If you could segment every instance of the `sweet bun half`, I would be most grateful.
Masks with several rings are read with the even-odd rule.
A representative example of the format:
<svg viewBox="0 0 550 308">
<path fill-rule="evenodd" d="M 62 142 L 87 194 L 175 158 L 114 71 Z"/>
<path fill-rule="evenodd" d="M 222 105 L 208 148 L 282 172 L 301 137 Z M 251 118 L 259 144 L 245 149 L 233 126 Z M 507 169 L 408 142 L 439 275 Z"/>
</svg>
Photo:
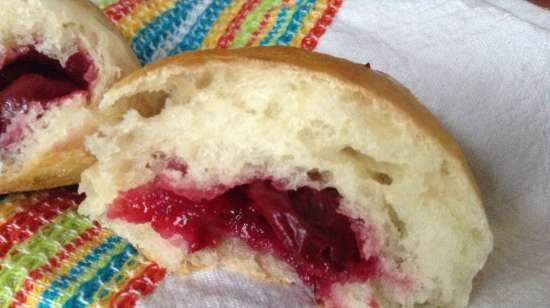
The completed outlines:
<svg viewBox="0 0 550 308">
<path fill-rule="evenodd" d="M 262 47 L 236 50 L 188 52 L 160 62 L 132 74 L 111 88 L 100 103 L 101 108 L 139 106 L 143 109 L 158 111 L 153 115 L 137 110 L 130 110 L 118 124 L 106 126 L 87 140 L 87 147 L 98 161 L 83 173 L 80 188 L 87 196 L 79 211 L 126 237 L 143 252 L 171 270 L 183 273 L 209 268 L 224 267 L 257 279 L 286 283 L 303 283 L 310 288 L 317 305 L 331 307 L 462 307 L 467 305 L 473 278 L 482 267 L 492 247 L 492 238 L 475 182 L 459 146 L 436 119 L 403 87 L 386 75 L 355 63 L 325 55 L 285 47 Z"/>
<path fill-rule="evenodd" d="M 100 123 L 108 120 L 109 116 L 100 114 L 97 106 L 105 91 L 118 79 L 139 68 L 139 63 L 125 41 L 109 23 L 98 9 L 86 0 L 16 0 L 12 1 L 0 1 L 0 193 L 41 189 L 77 183 L 82 170 L 92 164 L 95 158 L 84 150 L 84 136 L 95 130 Z"/>
</svg>

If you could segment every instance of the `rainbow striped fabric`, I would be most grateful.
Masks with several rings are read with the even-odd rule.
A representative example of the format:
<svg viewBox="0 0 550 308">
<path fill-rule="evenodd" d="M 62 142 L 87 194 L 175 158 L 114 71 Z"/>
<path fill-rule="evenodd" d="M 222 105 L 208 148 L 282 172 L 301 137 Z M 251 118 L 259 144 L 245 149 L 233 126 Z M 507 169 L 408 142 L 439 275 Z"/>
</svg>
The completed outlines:
<svg viewBox="0 0 550 308">
<path fill-rule="evenodd" d="M 343 0 L 189 0 L 121 0 L 117 1 L 97 0 L 95 1 L 126 38 L 130 40 L 133 49 L 144 64 L 184 51 L 197 49 L 230 48 L 264 45 L 287 45 L 313 50 L 340 7 Z"/>
<path fill-rule="evenodd" d="M 140 297 L 148 295 L 163 278 L 165 274 L 165 270 L 142 256 L 126 241 L 77 214 L 76 207 L 83 198 L 73 187 L 28 194 L 11 195 L 0 202 L 0 307 L 41 307 L 86 307 L 90 306 L 107 307 L 133 307 Z"/>
<path fill-rule="evenodd" d="M 140 298 L 151 293 L 166 274 L 165 270 L 142 256 L 126 241 L 76 213 L 76 207 L 82 198 L 74 188 L 62 188 L 49 191 L 0 197 L 0 308 L 17 307 L 133 307 Z M 341 5 L 343 0 L 121 0 L 93 0 L 130 42 L 140 61 L 144 64 L 187 50 L 215 48 L 231 48 L 264 45 L 287 45 L 309 49 L 314 49 Z"/>
</svg>

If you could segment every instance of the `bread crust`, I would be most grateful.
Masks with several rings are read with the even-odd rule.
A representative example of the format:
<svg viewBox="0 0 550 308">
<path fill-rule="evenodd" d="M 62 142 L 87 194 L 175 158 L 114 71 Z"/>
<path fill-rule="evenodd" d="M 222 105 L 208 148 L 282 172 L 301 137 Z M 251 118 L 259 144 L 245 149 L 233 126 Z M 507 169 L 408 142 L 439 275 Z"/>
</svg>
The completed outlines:
<svg viewBox="0 0 550 308">
<path fill-rule="evenodd" d="M 260 47 L 225 50 L 207 50 L 186 52 L 157 62 L 131 74 L 114 85 L 110 92 L 115 93 L 120 89 L 148 74 L 171 66 L 186 67 L 200 66 L 213 61 L 228 62 L 237 64 L 249 61 L 259 61 L 285 65 L 314 72 L 328 75 L 352 86 L 371 97 L 379 99 L 392 105 L 394 110 L 410 120 L 427 136 L 434 139 L 451 157 L 456 159 L 460 164 L 479 200 L 481 200 L 480 191 L 462 149 L 441 123 L 409 90 L 385 73 L 371 69 L 367 67 L 344 59 L 291 47 L 274 46 L 276 47 Z"/>
<path fill-rule="evenodd" d="M 69 185 L 79 183 L 81 171 L 93 164 L 95 160 L 94 156 L 88 153 L 82 145 L 77 147 L 64 150 L 53 150 L 47 153 L 37 160 L 25 165 L 21 172 L 0 179 L 0 194 L 7 193 L 39 190 Z"/>
<path fill-rule="evenodd" d="M 61 140 L 50 150 L 31 161 L 26 162 L 18 172 L 7 172 L 0 177 L 0 194 L 15 192 L 39 190 L 74 184 L 79 182 L 81 172 L 95 161 L 95 157 L 86 151 L 83 141 L 86 135 L 90 133 L 89 129 L 71 133 L 70 140 Z M 60 23 L 68 17 L 61 17 L 65 12 L 69 12 L 71 20 L 78 21 L 83 27 L 94 30 L 99 37 L 104 37 L 115 46 L 120 46 L 125 48 L 113 48 L 107 51 L 114 61 L 120 62 L 124 70 L 136 69 L 140 66 L 136 56 L 128 46 L 127 42 L 96 6 L 86 0 L 67 1 L 63 0 L 52 0 L 48 1 L 42 1 L 44 6 L 48 7 L 48 14 L 56 15 Z M 96 102 L 89 101 L 87 108 L 95 108 L 100 97 L 92 96 Z M 99 123 L 85 123 L 84 127 L 96 127 Z"/>
</svg>

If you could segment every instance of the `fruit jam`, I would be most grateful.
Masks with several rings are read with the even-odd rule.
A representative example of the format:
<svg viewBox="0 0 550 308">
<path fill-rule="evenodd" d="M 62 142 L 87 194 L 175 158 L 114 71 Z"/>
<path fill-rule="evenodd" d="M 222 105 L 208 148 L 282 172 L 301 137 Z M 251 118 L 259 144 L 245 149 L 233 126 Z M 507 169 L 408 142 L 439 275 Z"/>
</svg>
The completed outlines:
<svg viewBox="0 0 550 308">
<path fill-rule="evenodd" d="M 360 250 L 361 244 L 352 228 L 362 223 L 337 212 L 342 198 L 334 187 L 317 190 L 306 186 L 295 190 L 280 191 L 271 181 L 259 180 L 232 188 L 212 199 L 196 202 L 179 195 L 157 179 L 148 184 L 121 193 L 108 209 L 107 215 L 109 219 L 121 219 L 134 224 L 151 223 L 152 228 L 164 238 L 168 239 L 178 235 L 185 239 L 190 253 L 214 246 L 227 237 L 238 237 L 254 250 L 272 253 L 292 266 L 304 283 L 312 288 L 319 302 L 330 295 L 332 285 L 337 282 L 365 281 L 374 276 L 379 275 L 379 263 L 376 257 L 367 259 L 363 258 Z"/>
<path fill-rule="evenodd" d="M 0 135 L 5 133 L 13 118 L 28 113 L 32 108 L 39 107 L 45 111 L 53 104 L 59 103 L 62 98 L 78 93 L 86 93 L 97 76 L 97 70 L 88 54 L 83 51 L 79 51 L 70 56 L 64 65 L 59 61 L 41 53 L 32 46 L 25 46 L 10 51 L 0 59 Z M 14 136 L 8 139 L 14 142 L 21 137 Z"/>
</svg>

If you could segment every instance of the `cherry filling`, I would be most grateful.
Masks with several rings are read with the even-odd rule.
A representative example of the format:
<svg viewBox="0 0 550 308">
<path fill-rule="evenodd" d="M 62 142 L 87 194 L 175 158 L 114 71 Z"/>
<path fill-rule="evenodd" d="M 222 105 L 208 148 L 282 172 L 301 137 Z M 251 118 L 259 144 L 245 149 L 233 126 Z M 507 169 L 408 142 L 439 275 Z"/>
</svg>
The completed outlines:
<svg viewBox="0 0 550 308">
<path fill-rule="evenodd" d="M 13 118 L 19 115 L 28 113 L 32 108 L 39 107 L 43 110 L 47 110 L 53 104 L 59 104 L 61 99 L 79 92 L 86 93 L 97 76 L 97 70 L 88 54 L 83 51 L 78 51 L 68 58 L 64 66 L 59 61 L 41 53 L 32 46 L 24 46 L 8 52 L 0 61 L 0 136 L 5 133 Z M 12 141 L 20 137 L 13 136 Z"/>
<path fill-rule="evenodd" d="M 150 223 L 153 229 L 166 239 L 179 235 L 185 240 L 191 253 L 214 246 L 227 237 L 237 237 L 253 249 L 274 254 L 294 268 L 304 283 L 313 288 L 316 298 L 320 301 L 330 295 L 331 286 L 337 282 L 365 281 L 379 274 L 378 258 L 374 257 L 366 259 L 361 256 L 359 239 L 352 229 L 352 225 L 361 223 L 337 212 L 342 198 L 334 187 L 318 190 L 308 187 L 302 187 L 296 190 L 278 190 L 271 181 L 257 180 L 245 185 L 235 187 L 212 199 L 194 202 L 168 189 L 159 180 L 121 193 L 109 208 L 107 215 L 109 219 L 121 219 L 134 224 Z"/>
</svg>

